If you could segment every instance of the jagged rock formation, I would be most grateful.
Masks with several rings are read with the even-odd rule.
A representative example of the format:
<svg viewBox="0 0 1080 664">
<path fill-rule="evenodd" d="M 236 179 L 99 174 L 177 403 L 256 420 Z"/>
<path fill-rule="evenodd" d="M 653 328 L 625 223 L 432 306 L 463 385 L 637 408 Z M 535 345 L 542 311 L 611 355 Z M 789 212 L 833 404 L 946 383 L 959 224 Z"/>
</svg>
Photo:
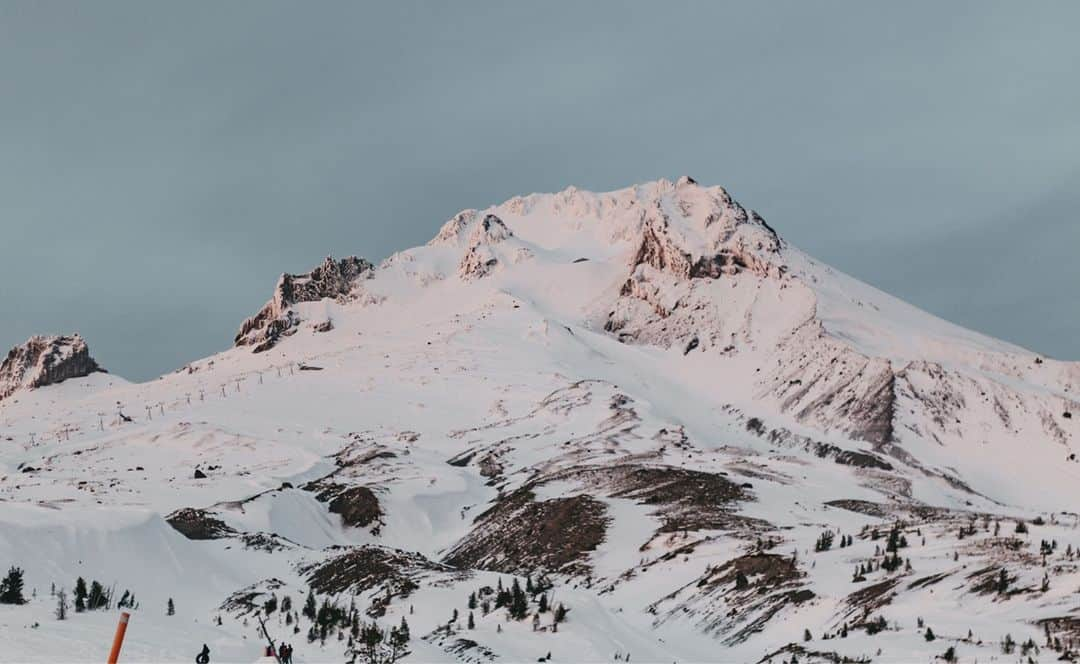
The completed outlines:
<svg viewBox="0 0 1080 664">
<path fill-rule="evenodd" d="M 500 218 L 492 214 L 488 214 L 475 225 L 469 237 L 468 246 L 458 268 L 458 274 L 464 280 L 479 279 L 491 273 L 499 263 L 499 259 L 491 246 L 510 238 L 512 234 Z"/>
<path fill-rule="evenodd" d="M 0 399 L 7 398 L 20 389 L 30 389 L 58 383 L 68 379 L 86 376 L 92 373 L 106 371 L 90 356 L 88 346 L 78 333 L 68 336 L 33 336 L 25 343 L 11 349 L 0 367 Z"/>
<path fill-rule="evenodd" d="M 316 302 L 325 298 L 339 300 L 348 298 L 359 280 L 370 275 L 373 265 L 362 258 L 351 256 L 338 261 L 328 256 L 321 265 L 306 274 L 282 274 L 275 287 L 272 299 L 257 313 L 244 321 L 234 340 L 235 346 L 253 346 L 253 352 L 262 352 L 273 347 L 281 337 L 293 334 L 303 318 L 291 307 L 299 302 Z M 319 331 L 332 329 L 332 323 L 327 326 L 327 322 L 321 323 Z"/>
</svg>

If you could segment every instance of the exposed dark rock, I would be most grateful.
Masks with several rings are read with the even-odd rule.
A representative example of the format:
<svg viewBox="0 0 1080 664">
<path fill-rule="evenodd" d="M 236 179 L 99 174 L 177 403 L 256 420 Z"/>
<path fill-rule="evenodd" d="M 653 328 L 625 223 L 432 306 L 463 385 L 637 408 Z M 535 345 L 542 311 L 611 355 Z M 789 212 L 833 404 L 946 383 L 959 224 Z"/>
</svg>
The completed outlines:
<svg viewBox="0 0 1080 664">
<path fill-rule="evenodd" d="M 669 466 L 657 466 L 629 463 L 607 466 L 584 466 L 562 472 L 545 480 L 577 480 L 605 491 L 610 497 L 636 499 L 644 504 L 657 506 L 654 513 L 662 519 L 661 532 L 692 531 L 706 529 L 726 529 L 751 525 L 749 520 L 735 514 L 735 503 L 753 500 L 753 495 L 743 486 L 719 474 Z"/>
<path fill-rule="evenodd" d="M 347 526 L 356 527 L 366 527 L 379 520 L 383 513 L 378 500 L 374 493 L 369 488 L 362 486 L 355 486 L 347 489 L 333 497 L 329 503 L 329 511 L 341 515 L 343 523 Z"/>
<path fill-rule="evenodd" d="M 704 604 L 699 609 L 706 617 L 706 631 L 727 635 L 722 642 L 729 645 L 741 643 L 762 630 L 774 616 L 786 607 L 812 600 L 815 596 L 813 591 L 803 586 L 805 574 L 799 570 L 795 558 L 759 551 L 737 557 L 715 567 L 708 568 L 705 573 L 693 586 L 697 592 L 691 596 L 691 602 Z M 718 611 L 717 606 L 731 606 L 730 610 Z M 684 610 L 690 606 L 682 605 Z"/>
<path fill-rule="evenodd" d="M 87 343 L 77 334 L 67 336 L 33 336 L 25 343 L 11 349 L 6 358 L 0 365 L 0 399 L 4 399 L 20 389 L 31 389 L 59 383 L 66 380 L 104 371 L 89 354 Z"/>
<path fill-rule="evenodd" d="M 890 603 L 895 595 L 895 590 L 901 581 L 900 577 L 893 577 L 861 588 L 849 594 L 845 599 L 845 615 L 867 615 Z"/>
<path fill-rule="evenodd" d="M 294 547 L 294 543 L 275 534 L 269 533 L 259 532 L 257 533 L 249 533 L 241 535 L 240 538 L 244 545 L 244 548 L 250 550 L 258 550 L 270 553 Z"/>
<path fill-rule="evenodd" d="M 568 574 L 586 575 L 589 571 L 587 556 L 603 541 L 609 521 L 604 503 L 585 495 L 538 501 L 529 489 L 523 488 L 498 499 L 495 505 L 477 517 L 473 530 L 451 550 L 443 562 L 459 567 L 525 574 L 543 570 Z"/>
<path fill-rule="evenodd" d="M 236 531 L 207 511 L 193 508 L 184 508 L 170 514 L 164 518 L 173 528 L 189 539 L 194 540 L 206 540 L 226 538 L 235 535 Z"/>
<path fill-rule="evenodd" d="M 207 475 L 200 469 L 196 468 L 193 475 L 193 479 L 206 479 Z"/>
<path fill-rule="evenodd" d="M 885 518 L 891 515 L 892 511 L 888 506 L 878 503 L 870 501 L 855 499 L 840 499 L 828 501 L 824 504 L 830 506 L 869 516 L 880 518 Z"/>
<path fill-rule="evenodd" d="M 244 321 L 234 340 L 236 346 L 252 346 L 255 352 L 262 352 L 274 346 L 282 337 L 292 334 L 301 320 L 298 314 L 289 307 L 300 302 L 315 302 L 326 298 L 335 299 L 348 298 L 359 280 L 370 275 L 373 268 L 372 264 L 360 258 L 350 257 L 337 261 L 328 256 L 322 264 L 307 274 L 282 274 L 276 285 L 272 299 L 256 314 Z"/>
<path fill-rule="evenodd" d="M 875 455 L 861 451 L 845 450 L 835 445 L 817 442 L 814 449 L 817 456 L 823 458 L 831 457 L 837 464 L 866 468 L 871 468 L 889 471 L 893 469 L 892 465 Z"/>
<path fill-rule="evenodd" d="M 378 588 L 380 593 L 370 602 L 367 612 L 370 617 L 385 615 L 386 607 L 393 598 L 406 597 L 419 587 L 419 583 L 423 578 L 435 575 L 441 575 L 451 580 L 460 580 L 468 577 L 469 573 L 432 561 L 417 553 L 370 545 L 351 547 L 323 562 L 301 566 L 299 570 L 307 579 L 311 588 L 318 593 L 336 595 L 343 593 L 358 594 Z"/>
</svg>

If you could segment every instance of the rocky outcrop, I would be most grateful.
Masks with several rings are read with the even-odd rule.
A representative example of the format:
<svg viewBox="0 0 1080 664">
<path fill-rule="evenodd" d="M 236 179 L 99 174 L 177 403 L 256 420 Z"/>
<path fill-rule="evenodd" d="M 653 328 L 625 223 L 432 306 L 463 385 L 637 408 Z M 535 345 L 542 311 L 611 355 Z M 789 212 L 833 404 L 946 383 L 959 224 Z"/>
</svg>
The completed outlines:
<svg viewBox="0 0 1080 664">
<path fill-rule="evenodd" d="M 92 373 L 106 371 L 90 356 L 87 344 L 78 334 L 67 336 L 33 336 L 25 343 L 11 349 L 0 367 L 0 399 L 7 398 L 20 389 L 30 389 L 58 383 L 68 379 L 86 376 Z"/>
<path fill-rule="evenodd" d="M 500 218 L 493 214 L 489 214 L 476 223 L 469 236 L 468 246 L 458 268 L 459 276 L 464 280 L 472 280 L 481 278 L 491 273 L 499 263 L 498 259 L 492 246 L 512 237 L 512 233 Z"/>
<path fill-rule="evenodd" d="M 282 274 L 276 285 L 272 299 L 256 314 L 244 321 L 234 340 L 236 346 L 253 346 L 253 352 L 260 352 L 270 349 L 283 337 L 293 334 L 303 318 L 291 307 L 299 302 L 315 302 L 325 299 L 345 300 L 350 297 L 358 281 L 371 275 L 373 265 L 366 260 L 353 256 L 337 261 L 328 256 L 320 266 L 305 274 Z"/>
<path fill-rule="evenodd" d="M 237 534 L 235 530 L 211 513 L 205 510 L 193 508 L 182 508 L 168 515 L 164 518 L 174 529 L 190 540 L 208 540 L 226 538 Z"/>
<path fill-rule="evenodd" d="M 530 489 L 526 486 L 498 499 L 493 506 L 477 517 L 475 527 L 464 539 L 457 543 L 443 561 L 458 568 L 481 569 L 520 574 L 534 573 L 540 570 L 570 575 L 586 575 L 590 572 L 589 555 L 603 542 L 610 520 L 603 502 L 584 494 L 538 501 Z"/>
</svg>

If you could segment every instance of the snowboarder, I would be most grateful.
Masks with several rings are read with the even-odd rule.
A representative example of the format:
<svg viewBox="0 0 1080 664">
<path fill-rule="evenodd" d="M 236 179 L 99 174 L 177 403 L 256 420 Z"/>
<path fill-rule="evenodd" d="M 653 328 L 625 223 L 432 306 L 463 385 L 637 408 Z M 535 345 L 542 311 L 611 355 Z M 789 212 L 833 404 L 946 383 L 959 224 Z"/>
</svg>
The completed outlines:
<svg viewBox="0 0 1080 664">
<path fill-rule="evenodd" d="M 197 664 L 209 664 L 210 660 L 210 651 L 207 645 L 204 642 L 201 652 L 197 656 L 195 660 Z"/>
</svg>

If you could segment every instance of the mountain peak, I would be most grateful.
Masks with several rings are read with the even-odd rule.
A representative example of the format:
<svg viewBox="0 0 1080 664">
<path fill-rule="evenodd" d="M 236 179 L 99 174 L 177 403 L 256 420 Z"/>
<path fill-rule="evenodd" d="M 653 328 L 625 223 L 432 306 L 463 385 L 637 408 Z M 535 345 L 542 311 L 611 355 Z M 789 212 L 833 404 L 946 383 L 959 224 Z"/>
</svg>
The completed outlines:
<svg viewBox="0 0 1080 664">
<path fill-rule="evenodd" d="M 6 358 L 0 365 L 0 399 L 5 399 L 20 390 L 37 388 L 88 375 L 92 373 L 106 371 L 90 356 L 87 344 L 79 334 L 70 335 L 33 336 L 26 342 L 11 349 Z"/>
</svg>

